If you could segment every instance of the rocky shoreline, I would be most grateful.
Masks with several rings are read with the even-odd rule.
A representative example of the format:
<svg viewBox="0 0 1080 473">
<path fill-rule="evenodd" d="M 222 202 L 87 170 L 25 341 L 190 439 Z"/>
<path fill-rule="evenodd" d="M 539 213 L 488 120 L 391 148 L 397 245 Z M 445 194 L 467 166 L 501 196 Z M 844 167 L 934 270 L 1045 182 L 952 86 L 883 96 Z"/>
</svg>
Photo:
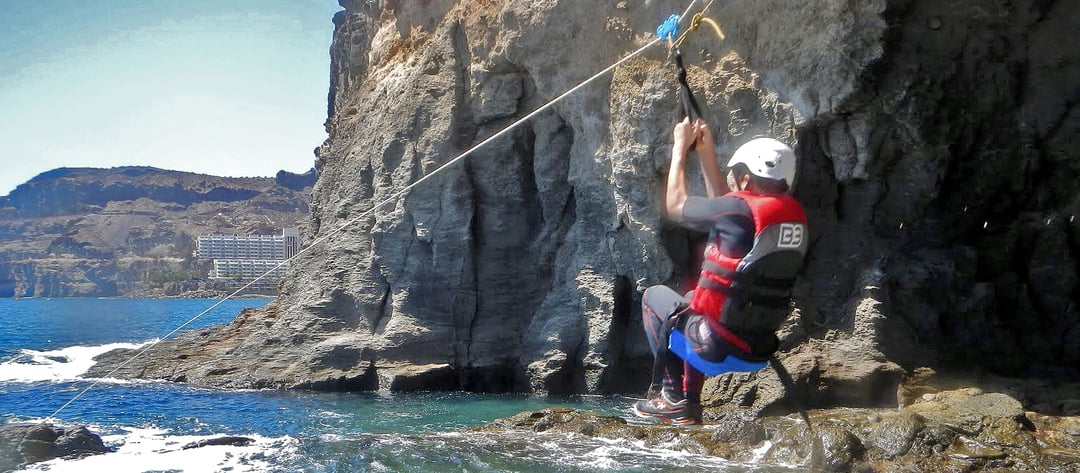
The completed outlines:
<svg viewBox="0 0 1080 473">
<path fill-rule="evenodd" d="M 1013 396 L 972 387 L 921 394 L 909 404 L 898 408 L 848 408 L 816 409 L 804 413 L 809 424 L 800 415 L 756 416 L 744 409 L 729 407 L 705 409 L 705 426 L 670 426 L 558 407 L 520 413 L 462 433 L 484 437 L 501 448 L 514 449 L 512 442 L 499 442 L 511 433 L 542 441 L 572 441 L 571 437 L 582 436 L 719 458 L 737 464 L 768 466 L 829 472 L 1071 472 L 1080 471 L 1080 415 L 1050 415 L 1030 410 Z M 83 427 L 63 429 L 45 425 L 0 425 L 0 469 L 6 470 L 59 457 L 70 458 L 111 452 L 98 436 Z M 189 445 L 184 449 L 246 440 L 242 438 L 226 437 Z"/>
<path fill-rule="evenodd" d="M 925 395 L 909 406 L 895 409 L 836 408 L 809 411 L 810 426 L 797 415 L 754 417 L 736 411 L 707 411 L 705 426 L 679 427 L 632 424 L 622 418 L 558 408 L 522 413 L 476 430 L 495 434 L 512 431 L 597 437 L 608 439 L 639 441 L 648 446 L 719 457 L 737 463 L 782 466 L 832 472 L 977 472 L 1003 471 L 1080 472 L 1080 416 L 1057 417 L 1024 410 L 1019 401 L 1002 393 L 984 393 L 976 387 Z"/>
</svg>

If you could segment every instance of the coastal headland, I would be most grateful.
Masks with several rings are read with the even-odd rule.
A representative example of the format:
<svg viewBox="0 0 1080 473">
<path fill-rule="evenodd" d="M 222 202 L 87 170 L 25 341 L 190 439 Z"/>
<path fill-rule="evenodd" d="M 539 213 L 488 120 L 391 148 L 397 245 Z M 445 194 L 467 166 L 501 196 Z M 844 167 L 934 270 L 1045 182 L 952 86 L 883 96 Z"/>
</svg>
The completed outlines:
<svg viewBox="0 0 1080 473">
<path fill-rule="evenodd" d="M 1075 29 L 1080 11 L 1063 2 L 1036 1 L 816 0 L 799 3 L 757 0 L 714 2 L 704 14 L 722 26 L 723 39 L 703 27 L 681 44 L 690 82 L 707 112 L 721 157 L 756 135 L 769 135 L 793 145 L 800 158 L 794 194 L 808 210 L 812 243 L 777 357 L 794 381 L 786 386 L 773 370 L 714 378 L 706 386 L 707 417 L 721 423 L 733 407 L 755 419 L 788 418 L 802 405 L 820 427 L 807 437 L 773 438 L 797 451 L 821 443 L 828 454 L 808 462 L 833 471 L 872 470 L 879 459 L 924 453 L 944 463 L 917 463 L 927 471 L 1035 470 L 1076 468 L 1077 393 L 1068 382 L 1080 376 L 1080 220 L 1077 103 L 1080 53 L 1058 43 Z M 324 241 L 296 260 L 275 301 L 228 324 L 165 340 L 118 374 L 218 387 L 335 390 L 453 390 L 549 393 L 644 393 L 652 359 L 641 329 L 640 292 L 654 283 L 678 287 L 695 273 L 694 253 L 704 238 L 664 220 L 661 190 L 679 96 L 670 51 L 660 43 L 400 196 L 402 189 L 651 40 L 659 21 L 686 8 L 685 2 L 436 0 L 431 2 L 342 2 L 332 46 L 328 140 L 319 148 L 305 241 Z M 911 388 L 935 372 L 1049 383 L 1040 400 L 995 389 Z M 110 372 L 127 356 L 118 352 L 101 358 L 96 372 Z M 525 416 L 547 424 L 563 422 L 558 413 Z M 858 424 L 842 412 L 878 419 Z M 1008 449 L 1023 444 L 1038 460 Z M 1067 436 L 1046 442 L 1045 431 Z M 531 420 L 511 423 L 535 430 Z"/>
</svg>

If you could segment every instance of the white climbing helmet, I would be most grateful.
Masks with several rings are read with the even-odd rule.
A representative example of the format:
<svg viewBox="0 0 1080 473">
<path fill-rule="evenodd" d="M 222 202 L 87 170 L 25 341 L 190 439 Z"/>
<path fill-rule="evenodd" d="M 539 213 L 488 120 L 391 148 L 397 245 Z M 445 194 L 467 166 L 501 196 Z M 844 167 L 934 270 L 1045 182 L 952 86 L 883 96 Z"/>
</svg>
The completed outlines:
<svg viewBox="0 0 1080 473">
<path fill-rule="evenodd" d="M 765 178 L 785 181 L 790 188 L 793 184 L 796 172 L 795 153 L 789 146 L 777 140 L 770 138 L 756 138 L 740 146 L 733 155 L 727 165 L 728 170 L 740 163 L 745 164 L 752 174 Z"/>
</svg>

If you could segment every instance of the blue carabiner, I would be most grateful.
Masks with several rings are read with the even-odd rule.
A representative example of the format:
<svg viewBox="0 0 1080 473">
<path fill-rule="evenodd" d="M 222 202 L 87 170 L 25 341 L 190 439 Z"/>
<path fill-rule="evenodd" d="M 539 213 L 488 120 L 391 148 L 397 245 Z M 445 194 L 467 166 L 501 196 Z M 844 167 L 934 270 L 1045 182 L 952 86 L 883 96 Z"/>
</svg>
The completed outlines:
<svg viewBox="0 0 1080 473">
<path fill-rule="evenodd" d="M 675 39 L 678 35 L 679 26 L 678 24 L 680 17 L 678 14 L 672 14 L 661 24 L 656 28 L 656 35 L 662 39 L 671 40 Z"/>
</svg>

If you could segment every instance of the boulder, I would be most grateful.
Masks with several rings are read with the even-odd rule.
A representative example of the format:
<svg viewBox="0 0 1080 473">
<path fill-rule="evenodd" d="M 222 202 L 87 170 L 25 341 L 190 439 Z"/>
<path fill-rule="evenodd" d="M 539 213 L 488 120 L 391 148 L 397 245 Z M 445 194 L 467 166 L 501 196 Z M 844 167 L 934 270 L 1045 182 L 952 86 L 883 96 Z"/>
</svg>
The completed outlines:
<svg viewBox="0 0 1080 473">
<path fill-rule="evenodd" d="M 0 426 L 0 471 L 9 471 L 24 465 L 60 458 L 80 457 L 111 452 L 103 443 L 100 437 L 82 426 L 64 429 L 44 424 L 10 424 Z"/>
<path fill-rule="evenodd" d="M 221 436 L 213 438 L 202 440 L 186 444 L 181 448 L 184 450 L 199 448 L 210 446 L 247 446 L 254 442 L 254 439 L 238 436 Z"/>
<path fill-rule="evenodd" d="M 1023 419 L 1025 410 L 1019 401 L 1007 395 L 999 393 L 983 393 L 978 387 L 926 395 L 904 409 L 969 435 L 977 435 L 984 427 L 988 419 L 1010 419 L 1018 422 Z"/>
</svg>

